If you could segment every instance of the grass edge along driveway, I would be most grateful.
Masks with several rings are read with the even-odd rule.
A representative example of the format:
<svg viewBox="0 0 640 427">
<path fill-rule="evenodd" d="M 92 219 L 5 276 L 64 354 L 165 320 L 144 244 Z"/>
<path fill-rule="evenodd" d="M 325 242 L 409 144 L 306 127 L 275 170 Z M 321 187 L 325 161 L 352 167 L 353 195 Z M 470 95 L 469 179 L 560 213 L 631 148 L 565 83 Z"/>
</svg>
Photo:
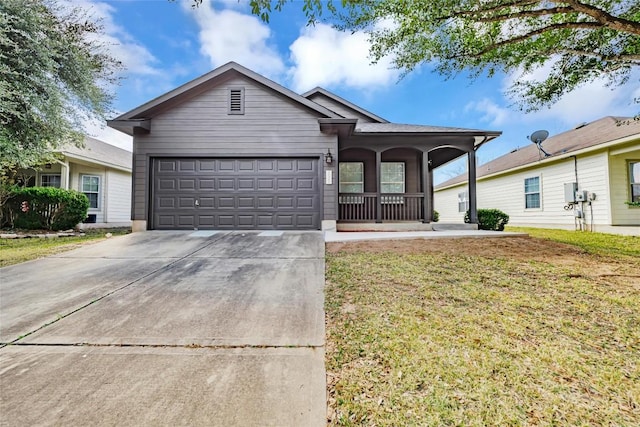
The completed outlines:
<svg viewBox="0 0 640 427">
<path fill-rule="evenodd" d="M 130 229 L 96 229 L 94 230 L 86 230 L 84 236 L 46 238 L 32 237 L 28 238 L 0 239 L 0 267 L 4 267 L 24 262 L 57 254 L 78 248 L 83 245 L 97 242 L 106 239 L 107 232 L 112 236 L 122 235 L 130 232 Z"/>
<path fill-rule="evenodd" d="M 460 425 L 469 426 L 502 425 L 640 425 L 640 260 L 640 238 L 543 230 L 540 238 L 422 240 L 328 245 L 326 298 L 329 417 L 331 425 Z M 573 241 L 573 246 L 557 242 Z"/>
</svg>

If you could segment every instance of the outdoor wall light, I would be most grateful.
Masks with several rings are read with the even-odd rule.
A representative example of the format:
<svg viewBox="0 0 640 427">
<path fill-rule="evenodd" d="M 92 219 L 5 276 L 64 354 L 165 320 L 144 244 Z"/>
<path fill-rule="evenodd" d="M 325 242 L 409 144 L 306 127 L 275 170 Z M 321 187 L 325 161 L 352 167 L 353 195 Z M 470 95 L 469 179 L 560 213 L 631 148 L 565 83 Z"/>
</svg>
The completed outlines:
<svg viewBox="0 0 640 427">
<path fill-rule="evenodd" d="M 333 161 L 333 157 L 331 153 L 329 148 L 328 150 L 324 157 L 327 164 L 331 164 Z"/>
</svg>

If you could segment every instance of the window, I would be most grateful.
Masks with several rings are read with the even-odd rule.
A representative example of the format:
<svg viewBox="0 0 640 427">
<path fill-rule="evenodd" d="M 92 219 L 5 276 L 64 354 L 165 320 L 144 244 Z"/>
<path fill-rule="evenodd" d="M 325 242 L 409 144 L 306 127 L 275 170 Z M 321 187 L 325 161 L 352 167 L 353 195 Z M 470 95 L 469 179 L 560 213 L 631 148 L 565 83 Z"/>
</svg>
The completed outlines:
<svg viewBox="0 0 640 427">
<path fill-rule="evenodd" d="M 402 162 L 383 162 L 381 165 L 381 193 L 405 193 L 405 164 Z"/>
<path fill-rule="evenodd" d="M 459 212 L 463 213 L 468 211 L 469 209 L 468 191 L 465 191 L 458 193 L 458 212 Z"/>
<path fill-rule="evenodd" d="M 339 193 L 364 193 L 364 164 L 361 162 L 339 162 Z M 363 197 L 347 196 L 340 196 L 339 201 L 341 203 L 363 203 L 364 201 Z"/>
<path fill-rule="evenodd" d="M 42 174 L 41 177 L 41 186 L 44 187 L 53 187 L 60 188 L 61 186 L 61 175 L 55 174 Z"/>
<path fill-rule="evenodd" d="M 640 161 L 630 161 L 629 164 L 629 172 L 630 194 L 630 202 L 640 202 Z"/>
<path fill-rule="evenodd" d="M 524 182 L 525 202 L 525 209 L 539 209 L 541 206 L 540 181 L 540 178 L 538 175 L 537 177 L 525 178 Z"/>
<path fill-rule="evenodd" d="M 381 165 L 381 193 L 405 193 L 405 164 L 402 162 L 383 162 Z M 403 203 L 405 199 L 401 196 L 387 196 L 382 198 L 382 203 Z"/>
<path fill-rule="evenodd" d="M 81 176 L 81 191 L 88 197 L 89 201 L 89 209 L 99 209 L 100 176 L 86 175 Z"/>
<path fill-rule="evenodd" d="M 244 114 L 244 88 L 229 88 L 229 95 L 228 114 L 235 114 L 240 115 Z"/>
<path fill-rule="evenodd" d="M 364 193 L 364 164 L 361 162 L 339 162 L 339 193 Z"/>
</svg>

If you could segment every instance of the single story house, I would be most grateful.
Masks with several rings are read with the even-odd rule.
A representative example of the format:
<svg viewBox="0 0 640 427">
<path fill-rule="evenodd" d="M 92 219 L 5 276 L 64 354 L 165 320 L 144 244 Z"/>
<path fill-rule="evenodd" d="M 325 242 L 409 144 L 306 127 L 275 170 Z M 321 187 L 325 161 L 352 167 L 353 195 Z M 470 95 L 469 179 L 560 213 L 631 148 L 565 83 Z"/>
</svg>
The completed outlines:
<svg viewBox="0 0 640 427">
<path fill-rule="evenodd" d="M 465 154 L 475 167 L 475 149 L 498 136 L 501 132 L 445 127 L 394 124 L 321 88 L 300 95 L 232 61 L 108 122 L 109 126 L 133 136 L 133 183 L 132 216 L 134 230 L 163 229 L 332 229 L 347 224 L 374 224 L 404 222 L 428 227 L 433 215 L 433 169 Z M 470 181 L 475 182 L 473 166 L 469 174 Z M 471 196 L 471 210 L 476 209 Z"/>
<path fill-rule="evenodd" d="M 640 235 L 640 207 L 632 206 L 627 202 L 640 202 L 640 121 L 616 117 L 605 117 L 549 138 L 541 143 L 541 149 L 533 143 L 477 167 L 477 202 L 479 208 L 497 208 L 510 215 L 510 225 L 587 230 L 625 234 Z M 468 208 L 468 189 L 466 176 L 461 175 L 438 185 L 435 190 L 434 203 L 442 221 L 451 222 L 462 222 L 464 213 Z"/>
<path fill-rule="evenodd" d="M 24 171 L 23 175 L 29 177 L 26 185 L 74 189 L 84 193 L 89 198 L 90 204 L 87 218 L 80 228 L 102 228 L 125 227 L 131 226 L 130 218 L 132 153 L 128 151 L 90 137 L 85 137 L 83 148 L 72 145 L 65 146 L 59 150 L 61 158 L 53 163 L 45 165 L 41 170 Z"/>
</svg>

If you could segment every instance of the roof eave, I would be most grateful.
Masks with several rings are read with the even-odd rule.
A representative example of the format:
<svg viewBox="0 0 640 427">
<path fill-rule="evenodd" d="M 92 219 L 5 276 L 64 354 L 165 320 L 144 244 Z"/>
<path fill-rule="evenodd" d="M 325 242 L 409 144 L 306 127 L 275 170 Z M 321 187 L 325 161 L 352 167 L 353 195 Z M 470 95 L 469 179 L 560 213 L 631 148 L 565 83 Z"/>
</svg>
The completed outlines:
<svg viewBox="0 0 640 427">
<path fill-rule="evenodd" d="M 151 128 L 150 119 L 114 119 L 107 121 L 107 126 L 122 132 L 131 136 L 135 134 L 145 133 L 149 133 Z"/>
<path fill-rule="evenodd" d="M 595 145 L 578 150 L 565 152 L 560 154 L 555 154 L 551 156 L 535 162 L 530 162 L 477 177 L 477 181 L 483 180 L 515 172 L 540 165 L 544 165 L 548 164 L 571 157 L 597 151 L 605 150 L 613 146 L 630 142 L 640 139 L 640 135 L 635 134 L 604 143 Z M 436 187 L 433 191 L 440 191 L 468 183 L 466 179 L 443 187 Z"/>
<path fill-rule="evenodd" d="M 358 119 L 344 118 L 322 118 L 317 120 L 320 126 L 320 132 L 327 134 L 335 134 L 341 137 L 345 137 L 350 135 L 354 132 Z"/>
<path fill-rule="evenodd" d="M 65 151 L 60 151 L 60 153 L 69 159 L 83 161 L 81 162 L 91 163 L 118 170 L 131 173 L 132 171 L 132 167 L 126 167 L 113 163 L 100 160 L 90 157 L 79 155 L 74 153 L 70 153 Z"/>
<path fill-rule="evenodd" d="M 306 99 L 310 96 L 316 93 L 319 93 L 356 111 L 377 122 L 382 123 L 389 123 L 389 121 L 356 105 L 345 99 L 325 89 L 320 87 L 315 88 L 300 95 Z"/>
</svg>

